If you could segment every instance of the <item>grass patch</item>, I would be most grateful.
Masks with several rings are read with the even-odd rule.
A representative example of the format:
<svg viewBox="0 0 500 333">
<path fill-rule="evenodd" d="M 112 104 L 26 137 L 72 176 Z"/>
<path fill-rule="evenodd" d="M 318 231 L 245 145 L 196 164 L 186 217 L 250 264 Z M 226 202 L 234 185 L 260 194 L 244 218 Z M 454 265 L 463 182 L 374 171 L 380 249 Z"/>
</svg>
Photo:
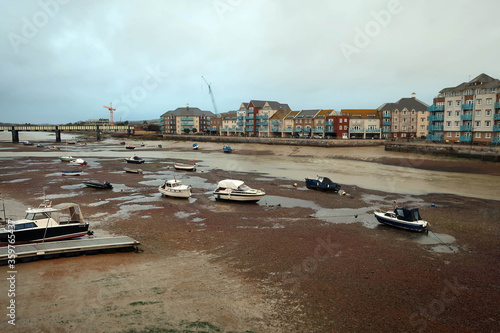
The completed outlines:
<svg viewBox="0 0 500 333">
<path fill-rule="evenodd" d="M 154 302 L 150 301 L 148 302 L 139 301 L 135 302 L 129 303 L 130 306 L 145 305 L 160 303 L 162 302 L 157 301 L 159 302 Z"/>
</svg>

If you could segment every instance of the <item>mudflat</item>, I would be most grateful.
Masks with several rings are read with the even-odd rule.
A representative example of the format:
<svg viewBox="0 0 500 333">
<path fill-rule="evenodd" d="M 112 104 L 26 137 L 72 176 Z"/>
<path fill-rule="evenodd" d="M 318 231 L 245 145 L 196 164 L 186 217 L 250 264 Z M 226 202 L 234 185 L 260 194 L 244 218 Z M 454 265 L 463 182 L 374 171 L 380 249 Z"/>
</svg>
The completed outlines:
<svg viewBox="0 0 500 333">
<path fill-rule="evenodd" d="M 16 264 L 16 325 L 3 324 L 7 331 L 65 332 L 69 331 L 116 332 L 407 332 L 493 332 L 499 329 L 500 287 L 498 282 L 500 251 L 499 201 L 444 194 L 404 195 L 371 190 L 345 184 L 346 195 L 307 190 L 302 179 L 288 180 L 254 172 L 232 172 L 232 178 L 244 180 L 248 186 L 265 190 L 267 196 L 256 204 L 216 202 L 210 194 L 218 181 L 227 177 L 227 171 L 200 167 L 196 173 L 172 170 L 171 159 L 153 159 L 140 166 L 144 174 L 126 174 L 124 159 L 92 157 L 80 177 L 60 177 L 64 163 L 53 157 L 0 158 L 0 187 L 8 217 L 21 218 L 24 207 L 37 206 L 44 197 L 56 202 L 79 202 L 86 219 L 91 223 L 96 235 L 127 235 L 141 242 L 140 252 L 101 254 Z M 424 235 L 379 225 L 372 214 L 375 209 L 390 210 L 395 202 L 419 207 L 421 215 L 431 223 L 431 233 Z M 498 182 L 498 164 L 477 161 L 445 160 L 419 155 L 405 166 L 439 170 L 456 166 L 455 172 L 479 172 L 492 175 L 492 182 Z M 174 175 L 193 186 L 193 197 L 188 200 L 161 197 L 156 188 L 161 182 Z M 235 152 L 267 155 L 276 159 L 285 154 L 314 154 L 315 150 L 272 146 L 242 147 Z M 374 163 L 405 164 L 403 154 L 373 156 L 361 148 L 357 157 Z M 80 182 L 89 179 L 107 180 L 115 186 L 112 190 L 98 190 L 84 187 Z M 7 267 L 1 266 L 0 290 L 6 295 L 8 290 Z M 24 147 L 2 144 L 3 149 L 37 151 L 37 147 Z M 186 143 L 164 143 L 165 149 L 182 150 Z M 201 145 L 200 153 L 218 151 L 217 146 Z M 343 150 L 335 150 L 331 157 L 341 158 Z M 6 310 L 8 299 L 2 296 L 1 307 Z"/>
</svg>

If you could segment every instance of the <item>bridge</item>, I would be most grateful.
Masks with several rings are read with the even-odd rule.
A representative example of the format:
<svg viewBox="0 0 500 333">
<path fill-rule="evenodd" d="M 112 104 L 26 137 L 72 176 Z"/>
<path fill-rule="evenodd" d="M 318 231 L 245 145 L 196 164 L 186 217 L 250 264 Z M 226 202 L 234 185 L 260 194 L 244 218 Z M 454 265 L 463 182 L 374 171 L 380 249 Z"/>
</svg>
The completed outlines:
<svg viewBox="0 0 500 333">
<path fill-rule="evenodd" d="M 0 131 L 12 131 L 12 143 L 19 143 L 19 132 L 41 131 L 46 132 L 56 132 L 56 142 L 61 142 L 61 132 L 80 132 L 84 131 L 95 132 L 97 137 L 97 141 L 101 139 L 101 134 L 105 132 L 127 132 L 128 135 L 132 135 L 134 131 L 134 126 L 125 126 L 103 125 L 16 125 L 12 126 L 0 126 Z"/>
</svg>

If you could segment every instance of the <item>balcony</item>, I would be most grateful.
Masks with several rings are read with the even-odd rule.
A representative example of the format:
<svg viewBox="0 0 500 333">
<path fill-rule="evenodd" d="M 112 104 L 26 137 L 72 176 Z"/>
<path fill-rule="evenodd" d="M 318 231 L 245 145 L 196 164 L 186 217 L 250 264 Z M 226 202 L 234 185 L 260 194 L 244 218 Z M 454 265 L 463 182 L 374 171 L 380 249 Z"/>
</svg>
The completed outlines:
<svg viewBox="0 0 500 333">
<path fill-rule="evenodd" d="M 495 110 L 496 109 L 500 109 L 500 102 L 496 102 L 494 105 Z"/>
<path fill-rule="evenodd" d="M 432 122 L 440 121 L 444 121 L 444 115 L 430 115 L 432 116 L 428 116 L 427 119 Z"/>
<path fill-rule="evenodd" d="M 366 128 L 366 133 L 380 133 L 380 128 L 368 128 L 367 130 Z"/>
<path fill-rule="evenodd" d="M 443 131 L 443 125 L 428 125 L 427 128 L 427 130 L 432 132 L 437 131 Z"/>
<path fill-rule="evenodd" d="M 316 133 L 323 133 L 323 128 L 313 128 L 312 131 Z"/>
<path fill-rule="evenodd" d="M 428 140 L 435 141 L 443 141 L 443 135 L 438 135 L 430 134 L 426 136 L 427 141 Z"/>
<path fill-rule="evenodd" d="M 325 133 L 335 133 L 334 129 L 332 128 L 326 128 L 325 131 Z"/>
<path fill-rule="evenodd" d="M 392 122 L 391 120 L 384 119 L 382 123 L 383 126 L 391 126 Z"/>
<path fill-rule="evenodd" d="M 472 140 L 472 136 L 460 136 L 459 140 L 461 141 L 459 142 L 471 142 Z"/>
<path fill-rule="evenodd" d="M 281 131 L 285 132 L 291 132 L 294 130 L 291 128 L 286 128 Z"/>
<path fill-rule="evenodd" d="M 239 120 L 236 124 L 238 125 L 236 126 L 243 126 L 244 124 L 244 122 L 240 121 Z"/>
<path fill-rule="evenodd" d="M 364 129 L 360 128 L 350 128 L 349 132 L 352 133 L 364 133 Z"/>
<path fill-rule="evenodd" d="M 271 132 L 280 132 L 280 128 L 278 127 L 271 127 Z"/>
<path fill-rule="evenodd" d="M 464 121 L 472 121 L 472 114 L 463 114 L 465 115 L 461 115 L 461 120 Z"/>
<path fill-rule="evenodd" d="M 383 113 L 382 117 L 385 118 L 391 118 L 391 114 L 389 113 Z"/>
<path fill-rule="evenodd" d="M 500 132 L 500 125 L 494 125 L 493 127 L 493 131 L 496 132 Z"/>
<path fill-rule="evenodd" d="M 192 117 L 181 117 L 181 121 L 192 121 L 195 119 Z"/>
<path fill-rule="evenodd" d="M 297 132 L 295 133 L 299 132 L 302 132 L 302 128 L 295 128 L 294 127 L 293 132 Z"/>
<path fill-rule="evenodd" d="M 255 130 L 252 128 L 245 128 L 245 132 L 252 132 Z"/>
<path fill-rule="evenodd" d="M 496 120 L 500 120 L 500 113 L 496 113 L 496 115 L 495 113 L 493 119 Z"/>
<path fill-rule="evenodd" d="M 242 120 L 246 117 L 243 116 L 237 116 L 237 120 Z"/>
<path fill-rule="evenodd" d="M 334 122 L 330 120 L 326 122 L 325 121 L 325 126 L 334 126 Z"/>
<path fill-rule="evenodd" d="M 389 128 L 384 128 L 382 131 L 382 133 L 391 133 L 391 129 Z"/>
<path fill-rule="evenodd" d="M 268 116 L 266 115 L 258 115 L 257 114 L 256 119 L 268 119 Z"/>
<path fill-rule="evenodd" d="M 248 120 L 252 120 L 255 118 L 252 116 L 246 116 L 245 119 Z"/>
<path fill-rule="evenodd" d="M 268 122 L 266 121 L 261 122 L 263 121 L 259 122 L 258 123 L 257 121 L 256 126 L 268 126 Z"/>
<path fill-rule="evenodd" d="M 462 104 L 461 107 L 462 110 L 473 110 L 473 103 L 465 103 L 467 104 Z"/>
<path fill-rule="evenodd" d="M 500 143 L 500 136 L 495 136 L 497 137 L 492 137 L 492 143 Z"/>
<path fill-rule="evenodd" d="M 272 125 L 277 126 L 280 124 L 278 120 L 273 120 L 271 123 Z"/>
<path fill-rule="evenodd" d="M 427 109 L 427 111 L 431 112 L 440 111 L 444 111 L 444 105 L 442 104 L 437 104 L 439 105 L 434 104 L 430 106 Z"/>
<path fill-rule="evenodd" d="M 461 125 L 460 127 L 460 131 L 465 132 L 471 132 L 472 130 L 472 125 Z"/>
</svg>

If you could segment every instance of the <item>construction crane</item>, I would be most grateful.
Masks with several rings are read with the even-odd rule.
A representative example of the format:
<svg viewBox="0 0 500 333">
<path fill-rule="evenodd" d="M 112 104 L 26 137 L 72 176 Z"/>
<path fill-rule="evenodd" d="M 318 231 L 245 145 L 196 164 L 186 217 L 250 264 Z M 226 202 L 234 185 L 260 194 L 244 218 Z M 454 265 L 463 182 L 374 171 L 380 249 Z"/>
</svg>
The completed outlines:
<svg viewBox="0 0 500 333">
<path fill-rule="evenodd" d="M 214 110 L 215 115 L 219 114 L 218 113 L 215 101 L 213 94 L 213 92 L 211 88 L 211 83 L 210 85 L 202 75 L 203 80 L 206 82 L 206 83 L 208 87 L 209 91 L 209 92 L 214 109 Z"/>
<path fill-rule="evenodd" d="M 105 108 L 109 109 L 110 113 L 110 121 L 111 125 L 114 125 L 113 120 L 113 111 L 117 110 L 116 109 L 112 107 L 112 102 L 110 102 L 110 106 L 109 107 L 107 106 L 102 106 Z"/>
</svg>

